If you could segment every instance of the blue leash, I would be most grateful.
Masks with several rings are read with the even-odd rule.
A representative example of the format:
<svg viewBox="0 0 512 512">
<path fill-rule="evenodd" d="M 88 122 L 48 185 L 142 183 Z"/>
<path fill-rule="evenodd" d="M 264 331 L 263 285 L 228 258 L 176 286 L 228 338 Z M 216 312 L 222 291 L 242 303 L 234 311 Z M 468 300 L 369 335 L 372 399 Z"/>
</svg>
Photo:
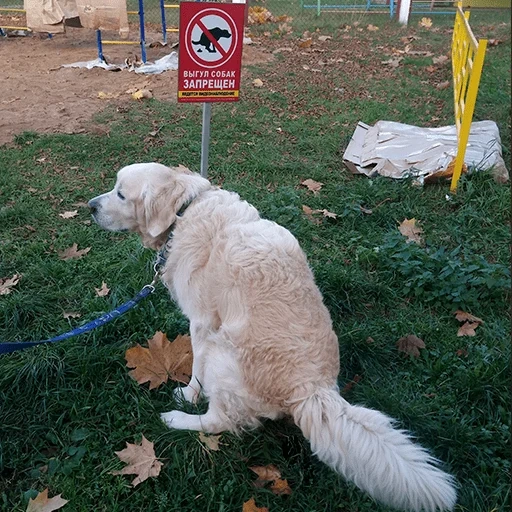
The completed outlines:
<svg viewBox="0 0 512 512">
<path fill-rule="evenodd" d="M 27 342 L 0 342 L 0 355 L 10 353 L 43 344 L 49 343 L 53 343 L 79 335 L 90 331 L 115 319 L 134 307 L 139 302 L 155 291 L 153 284 L 144 286 L 140 292 L 132 299 L 126 302 L 117 308 L 84 325 L 83 325 L 68 332 L 46 340 Z"/>
</svg>

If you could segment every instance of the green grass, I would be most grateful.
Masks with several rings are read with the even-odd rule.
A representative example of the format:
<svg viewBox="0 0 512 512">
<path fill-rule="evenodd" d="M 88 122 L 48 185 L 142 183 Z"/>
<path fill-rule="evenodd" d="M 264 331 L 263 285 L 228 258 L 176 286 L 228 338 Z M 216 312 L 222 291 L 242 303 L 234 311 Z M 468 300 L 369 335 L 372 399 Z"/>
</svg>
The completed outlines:
<svg viewBox="0 0 512 512">
<path fill-rule="evenodd" d="M 435 83 L 449 78 L 449 65 L 430 77 L 421 58 L 393 71 L 380 66 L 388 48 L 403 47 L 400 38 L 408 34 L 422 37 L 413 44 L 439 55 L 449 48 L 449 22 L 434 21 L 443 29 L 433 33 L 415 26 L 402 30 L 382 18 L 361 19 L 381 26 L 377 33 L 351 29 L 351 48 L 340 29 L 343 18 L 323 15 L 308 28 L 334 35 L 327 52 L 360 64 L 348 73 L 343 63 L 327 67 L 319 82 L 302 68 L 308 57 L 277 56 L 277 62 L 251 69 L 245 77 L 239 104 L 213 105 L 210 178 L 254 204 L 264 216 L 282 224 L 296 235 L 307 254 L 339 336 L 341 351 L 341 388 L 359 374 L 361 381 L 343 394 L 348 400 L 384 411 L 409 430 L 453 471 L 460 485 L 458 512 L 506 511 L 509 501 L 509 287 L 507 271 L 510 239 L 510 187 L 495 183 L 488 172 L 463 177 L 457 197 L 446 201 L 447 184 L 418 188 L 411 183 L 353 177 L 344 169 L 340 158 L 357 122 L 384 119 L 432 126 L 452 123 L 451 91 L 435 89 Z M 224 433 L 220 452 L 205 452 L 195 433 L 170 431 L 158 420 L 159 413 L 174 408 L 171 383 L 151 392 L 128 377 L 124 350 L 162 330 L 172 339 L 188 330 L 188 323 L 160 286 L 151 298 L 115 322 L 93 332 L 49 347 L 40 347 L 0 358 L 0 510 L 22 512 L 31 496 L 47 487 L 70 501 L 64 511 L 241 511 L 243 502 L 254 496 L 258 505 L 269 507 L 270 512 L 382 512 L 386 511 L 315 459 L 299 430 L 287 421 L 266 422 L 263 428 L 236 436 Z M 112 187 L 118 167 L 137 161 L 180 162 L 198 171 L 200 156 L 201 107 L 148 101 L 120 111 L 111 108 L 96 119 L 110 127 L 109 136 L 23 134 L 0 152 L 0 276 L 24 275 L 12 294 L 0 296 L 0 341 L 41 339 L 64 332 L 126 301 L 151 279 L 154 254 L 142 248 L 136 236 L 104 232 L 90 223 L 87 209 L 76 205 Z M 496 120 L 501 130 L 506 163 L 510 169 L 510 24 L 500 25 L 503 14 L 475 12 L 471 18 L 478 36 L 494 35 L 502 42 L 488 51 L 475 118 Z M 131 489 L 130 478 L 109 474 L 122 466 L 114 453 L 143 435 L 155 443 L 155 451 L 165 464 L 160 476 Z M 278 496 L 253 486 L 250 465 L 275 463 L 294 490 L 291 496 Z M 426 258 L 436 273 L 455 267 L 455 276 L 406 289 L 404 275 L 415 276 L 410 266 Z M 396 239 L 398 222 L 415 216 L 424 231 L 425 248 L 411 248 Z M 485 321 L 474 337 L 458 337 L 453 311 L 462 306 Z M 395 341 L 409 333 L 421 337 L 427 345 L 417 360 L 397 352 Z M 313 225 L 302 213 L 302 204 L 338 213 L 338 221 Z M 61 261 L 57 253 L 75 243 L 92 249 L 82 260 Z M 325 183 L 317 197 L 299 186 L 306 177 Z M 301 33 L 297 30 L 292 35 L 265 39 L 267 45 L 286 46 Z M 469 288 L 471 272 L 490 277 L 488 282 Z M 434 256 L 442 246 L 449 252 L 461 246 L 460 256 Z M 94 296 L 103 281 L 112 289 L 107 298 Z M 57 214 L 78 208 L 79 216 L 65 221 Z M 81 312 L 81 318 L 64 320 L 62 312 Z M 256 76 L 264 80 L 264 87 L 256 90 L 251 84 Z M 471 258 L 482 256 L 477 270 L 470 271 Z M 497 268 L 505 284 L 490 271 Z M 335 94 L 334 87 L 344 88 L 344 95 Z M 147 134 L 162 126 L 155 138 Z M 394 257 L 405 253 L 405 263 Z"/>
</svg>

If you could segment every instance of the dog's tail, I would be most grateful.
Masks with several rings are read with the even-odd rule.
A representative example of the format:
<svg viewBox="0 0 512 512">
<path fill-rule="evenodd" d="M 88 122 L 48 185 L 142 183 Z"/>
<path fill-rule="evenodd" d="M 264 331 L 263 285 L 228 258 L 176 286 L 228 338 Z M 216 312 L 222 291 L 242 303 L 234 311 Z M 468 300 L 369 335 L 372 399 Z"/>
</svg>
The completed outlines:
<svg viewBox="0 0 512 512">
<path fill-rule="evenodd" d="M 393 507 L 405 510 L 434 512 L 438 510 L 452 510 L 456 501 L 456 493 L 453 477 L 437 468 L 437 460 L 429 455 L 421 446 L 414 444 L 405 432 L 393 428 L 391 419 L 380 412 L 358 406 L 353 406 L 343 399 L 336 390 L 318 389 L 312 396 L 294 403 L 292 410 L 294 420 L 311 443 L 312 450 L 320 459 L 377 500 Z"/>
</svg>

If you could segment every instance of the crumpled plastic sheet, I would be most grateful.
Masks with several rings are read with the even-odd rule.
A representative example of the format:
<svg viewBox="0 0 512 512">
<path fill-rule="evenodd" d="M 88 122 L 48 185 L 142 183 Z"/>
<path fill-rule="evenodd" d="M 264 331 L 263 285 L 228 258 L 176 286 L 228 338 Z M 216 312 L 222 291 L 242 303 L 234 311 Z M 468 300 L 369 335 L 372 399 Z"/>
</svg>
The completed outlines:
<svg viewBox="0 0 512 512">
<path fill-rule="evenodd" d="M 343 157 L 344 162 L 351 172 L 371 177 L 379 175 L 397 179 L 415 176 L 421 184 L 424 179 L 447 169 L 457 155 L 457 134 L 455 125 L 433 128 L 425 128 L 389 121 L 378 121 L 373 127 L 359 122 Z M 501 141 L 498 127 L 495 122 L 486 120 L 472 123 L 464 161 L 467 166 L 479 170 L 493 168 L 493 174 L 498 181 L 507 181 L 509 177 L 502 155 Z"/>
<path fill-rule="evenodd" d="M 96 67 L 102 68 L 111 71 L 117 71 L 127 69 L 138 74 L 159 74 L 165 71 L 178 69 L 178 57 L 176 52 L 173 52 L 153 62 L 147 62 L 147 63 L 137 67 L 128 67 L 125 63 L 121 64 L 108 64 L 98 58 L 90 61 L 77 62 L 70 64 L 65 64 L 61 67 L 68 68 L 79 68 L 92 69 Z"/>
</svg>

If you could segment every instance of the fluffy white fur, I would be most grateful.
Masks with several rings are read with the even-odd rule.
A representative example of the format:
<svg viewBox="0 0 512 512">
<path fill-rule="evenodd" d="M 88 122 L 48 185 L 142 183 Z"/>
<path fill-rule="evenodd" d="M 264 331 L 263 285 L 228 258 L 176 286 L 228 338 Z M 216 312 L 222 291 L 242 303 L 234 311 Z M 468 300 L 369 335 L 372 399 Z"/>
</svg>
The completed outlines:
<svg viewBox="0 0 512 512">
<path fill-rule="evenodd" d="M 198 430 L 213 433 L 259 425 L 259 419 L 290 415 L 311 443 L 313 451 L 321 460 L 379 501 L 397 508 L 415 511 L 452 510 L 456 500 L 453 478 L 439 469 L 436 461 L 404 432 L 393 428 L 392 420 L 378 411 L 351 405 L 340 396 L 336 382 L 339 369 L 339 345 L 330 318 L 303 252 L 293 234 L 275 223 L 261 219 L 256 209 L 234 193 L 216 188 L 199 175 L 154 163 L 130 165 L 119 171 L 115 189 L 93 199 L 89 203 L 98 224 L 108 230 L 130 230 L 139 233 L 145 246 L 157 249 L 165 243 L 171 224 L 175 224 L 169 255 L 161 278 L 189 320 L 194 357 L 192 378 L 189 386 L 177 390 L 178 396 L 194 403 L 202 393 L 209 401 L 209 409 L 205 415 L 192 415 L 176 410 L 162 414 L 163 421 L 171 428 Z M 181 206 L 192 200 L 182 217 L 176 216 Z"/>
</svg>

